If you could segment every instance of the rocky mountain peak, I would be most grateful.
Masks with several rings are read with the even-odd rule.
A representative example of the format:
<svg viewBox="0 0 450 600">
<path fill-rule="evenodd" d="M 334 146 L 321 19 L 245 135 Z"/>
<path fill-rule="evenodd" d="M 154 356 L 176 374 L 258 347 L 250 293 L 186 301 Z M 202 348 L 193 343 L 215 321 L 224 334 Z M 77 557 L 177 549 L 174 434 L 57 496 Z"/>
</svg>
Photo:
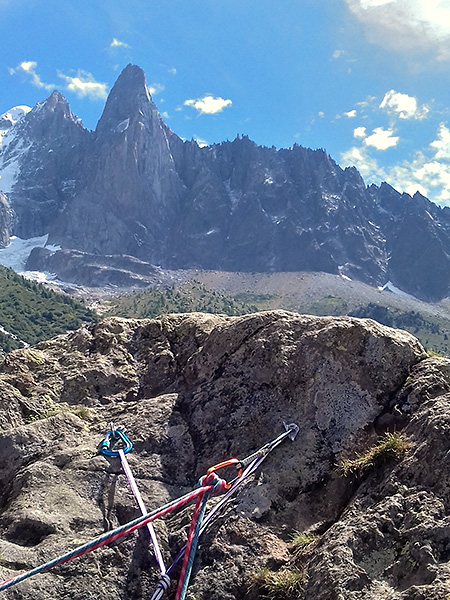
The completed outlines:
<svg viewBox="0 0 450 600">
<path fill-rule="evenodd" d="M 11 109 L 0 116 L 0 137 L 2 132 L 6 132 L 8 130 L 25 116 L 31 109 L 30 107 L 23 105 L 17 106 Z"/>
<path fill-rule="evenodd" d="M 155 115 L 162 122 L 156 107 L 152 100 L 143 70 L 138 66 L 129 64 L 122 72 L 113 87 L 109 95 L 101 118 L 95 131 L 99 134 L 114 132 L 121 133 L 128 127 L 130 120 L 141 120 Z"/>
<path fill-rule="evenodd" d="M 63 248 L 99 255 L 128 255 L 169 269 L 196 268 L 238 271 L 322 271 L 341 274 L 374 285 L 384 285 L 389 281 L 422 299 L 440 299 L 450 293 L 450 210 L 444 211 L 419 194 L 400 194 L 387 184 L 367 188 L 356 168 L 341 169 L 324 149 L 313 150 L 295 145 L 289 150 L 258 146 L 246 136 L 204 148 L 182 140 L 167 127 L 153 102 L 142 68 L 130 64 L 123 70 L 110 93 L 95 132 L 88 132 L 71 112 L 66 99 L 57 90 L 14 125 L 5 130 L 0 157 L 0 191 L 6 192 L 15 216 L 13 234 L 26 238 L 49 233 L 49 240 Z M 415 238 L 427 239 L 427 253 L 418 253 Z M 434 273 L 434 283 L 423 273 Z M 418 235 L 410 236 L 412 225 Z"/>
<path fill-rule="evenodd" d="M 56 139 L 64 139 L 66 144 L 74 143 L 74 136 L 78 137 L 85 129 L 80 119 L 72 113 L 69 103 L 66 99 L 59 91 L 55 90 L 46 100 L 35 105 L 31 111 L 27 113 L 20 123 L 21 135 L 27 136 L 30 142 L 40 146 L 43 140 L 49 140 L 53 145 Z"/>
</svg>

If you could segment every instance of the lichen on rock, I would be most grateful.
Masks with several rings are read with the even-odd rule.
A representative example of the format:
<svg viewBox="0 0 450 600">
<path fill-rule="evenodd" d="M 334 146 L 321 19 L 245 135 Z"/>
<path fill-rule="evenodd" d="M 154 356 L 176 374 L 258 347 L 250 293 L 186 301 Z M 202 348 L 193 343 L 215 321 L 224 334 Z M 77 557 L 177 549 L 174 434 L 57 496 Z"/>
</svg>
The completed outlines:
<svg viewBox="0 0 450 600">
<path fill-rule="evenodd" d="M 250 584 L 257 569 L 299 569 L 306 574 L 294 597 L 311 600 L 443 599 L 449 592 L 450 533 L 448 463 L 450 364 L 446 359 L 428 358 L 417 340 L 408 333 L 387 328 L 367 319 L 304 316 L 280 310 L 237 317 L 195 314 L 175 315 L 141 321 L 112 318 L 38 345 L 30 351 L 18 350 L 9 354 L 0 368 L 0 580 L 31 568 L 139 515 L 118 459 L 101 456 L 97 448 L 111 422 L 124 426 L 135 447 L 127 457 L 149 510 L 192 489 L 210 466 L 232 456 L 244 457 L 283 431 L 283 422 L 297 422 L 300 431 L 294 442 L 286 441 L 273 452 L 227 513 L 215 522 L 201 540 L 191 587 L 193 596 L 202 600 L 258 598 L 258 589 Z M 146 531 L 142 530 L 116 543 L 4 591 L 5 598 L 35 599 L 149 598 L 158 576 Z M 336 466 L 343 457 L 369 449 L 383 432 L 400 430 L 412 443 L 407 455 L 397 461 L 387 460 L 360 476 L 343 477 Z M 192 508 L 187 508 L 155 524 L 168 563 L 184 541 Z M 306 553 L 290 552 L 292 532 L 303 532 L 317 540 Z"/>
</svg>

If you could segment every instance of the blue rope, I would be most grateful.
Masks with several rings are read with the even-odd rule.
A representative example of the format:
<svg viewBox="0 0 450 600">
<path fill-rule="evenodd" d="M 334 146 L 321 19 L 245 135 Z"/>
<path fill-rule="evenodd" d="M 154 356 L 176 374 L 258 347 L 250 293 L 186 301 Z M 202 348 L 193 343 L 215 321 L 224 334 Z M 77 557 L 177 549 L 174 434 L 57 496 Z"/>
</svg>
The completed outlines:
<svg viewBox="0 0 450 600">
<path fill-rule="evenodd" d="M 220 486 L 222 482 L 220 478 L 215 473 L 215 483 L 213 488 L 205 493 L 203 497 L 196 524 L 193 537 L 186 569 L 185 575 L 180 593 L 179 600 L 184 600 L 186 595 L 197 549 L 202 525 L 206 511 L 207 503 L 211 496 Z M 203 487 L 204 476 L 198 481 L 199 487 Z"/>
</svg>

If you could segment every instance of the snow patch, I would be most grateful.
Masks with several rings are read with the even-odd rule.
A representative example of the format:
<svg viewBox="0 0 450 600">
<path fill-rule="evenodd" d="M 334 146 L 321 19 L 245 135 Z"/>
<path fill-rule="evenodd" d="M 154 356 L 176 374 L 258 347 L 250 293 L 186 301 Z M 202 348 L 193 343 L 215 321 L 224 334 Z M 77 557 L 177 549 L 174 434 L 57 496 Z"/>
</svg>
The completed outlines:
<svg viewBox="0 0 450 600">
<path fill-rule="evenodd" d="M 31 111 L 31 108 L 25 105 L 20 105 L 22 106 L 17 106 L 4 113 L 0 117 L 0 138 L 2 132 L 6 132 L 10 127 L 14 125 L 24 117 L 27 113 Z"/>
<path fill-rule="evenodd" d="M 127 118 L 121 122 L 116 126 L 115 131 L 118 133 L 122 133 L 128 129 L 130 121 L 130 118 Z"/>
<path fill-rule="evenodd" d="M 8 130 L 4 136 L 0 140 L 1 144 L 0 148 L 1 152 L 0 157 L 0 192 L 9 193 L 14 185 L 20 171 L 20 167 L 23 157 L 31 147 L 31 144 L 26 144 L 24 140 L 19 140 L 15 149 L 13 142 L 17 139 L 14 133 L 14 130 Z M 11 145 L 12 152 L 9 147 Z"/>
<path fill-rule="evenodd" d="M 400 296 L 404 298 L 413 300 L 418 301 L 418 299 L 412 295 L 405 292 L 399 288 L 394 285 L 391 281 L 388 281 L 387 283 L 382 286 L 378 288 L 382 291 L 386 291 L 387 290 Z"/>
<path fill-rule="evenodd" d="M 10 244 L 5 248 L 0 250 L 0 265 L 10 268 L 16 272 L 26 276 L 25 268 L 26 262 L 31 252 L 34 247 L 45 247 L 51 251 L 55 251 L 60 249 L 60 246 L 51 245 L 47 245 L 48 235 L 48 234 L 38 237 L 26 239 L 25 240 L 12 235 L 10 239 Z"/>
<path fill-rule="evenodd" d="M 345 265 L 339 265 L 338 268 L 339 274 L 343 279 L 348 281 L 352 281 L 353 280 L 344 273 Z"/>
</svg>

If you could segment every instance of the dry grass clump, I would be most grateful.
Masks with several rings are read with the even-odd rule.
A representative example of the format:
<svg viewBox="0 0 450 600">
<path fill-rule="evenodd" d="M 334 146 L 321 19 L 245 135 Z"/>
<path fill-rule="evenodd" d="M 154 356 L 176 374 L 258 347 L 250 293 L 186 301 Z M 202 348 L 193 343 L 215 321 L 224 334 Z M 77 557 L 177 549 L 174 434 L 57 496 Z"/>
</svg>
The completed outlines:
<svg viewBox="0 0 450 600">
<path fill-rule="evenodd" d="M 308 534 L 301 532 L 296 531 L 292 536 L 291 543 L 290 541 L 289 548 L 290 552 L 294 555 L 295 558 L 298 558 L 306 552 L 308 552 L 310 548 L 313 544 L 319 540 L 320 536 L 316 534 Z"/>
<path fill-rule="evenodd" d="M 257 588 L 260 597 L 269 600 L 288 600 L 297 597 L 306 578 L 305 571 L 295 568 L 284 568 L 277 571 L 272 571 L 267 568 L 263 568 L 253 574 L 251 587 Z"/>
<path fill-rule="evenodd" d="M 398 460 L 404 456 L 411 447 L 411 442 L 401 433 L 395 432 L 393 433 L 387 433 L 380 437 L 376 444 L 366 451 L 355 456 L 354 458 L 341 460 L 337 467 L 343 476 L 354 474 L 360 475 L 370 469 L 380 464 L 389 460 Z"/>
</svg>

